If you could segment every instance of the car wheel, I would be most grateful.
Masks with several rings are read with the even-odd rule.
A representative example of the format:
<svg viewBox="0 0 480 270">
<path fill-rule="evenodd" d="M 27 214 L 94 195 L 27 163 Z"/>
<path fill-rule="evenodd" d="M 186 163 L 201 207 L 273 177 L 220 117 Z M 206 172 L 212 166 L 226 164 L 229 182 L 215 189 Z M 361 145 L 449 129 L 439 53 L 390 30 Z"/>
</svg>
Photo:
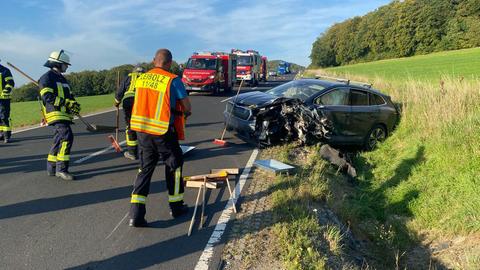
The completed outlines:
<svg viewBox="0 0 480 270">
<path fill-rule="evenodd" d="M 385 127 L 381 125 L 375 125 L 370 131 L 366 137 L 365 142 L 365 149 L 369 151 L 374 150 L 378 144 L 378 142 L 382 142 L 386 139 L 387 133 Z"/>
</svg>

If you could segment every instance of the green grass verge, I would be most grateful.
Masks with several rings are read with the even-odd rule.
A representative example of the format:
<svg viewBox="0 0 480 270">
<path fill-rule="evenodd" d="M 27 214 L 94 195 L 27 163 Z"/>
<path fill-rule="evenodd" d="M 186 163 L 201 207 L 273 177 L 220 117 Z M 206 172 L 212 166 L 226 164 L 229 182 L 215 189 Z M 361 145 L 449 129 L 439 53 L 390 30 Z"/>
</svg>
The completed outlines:
<svg viewBox="0 0 480 270">
<path fill-rule="evenodd" d="M 36 101 L 30 101 L 28 102 L 17 102 L 11 104 L 11 116 L 13 128 L 32 125 L 40 123 L 42 116 L 40 110 L 40 104 Z M 107 95 L 91 96 L 85 97 L 81 97 L 77 98 L 82 108 L 82 114 L 85 114 L 100 111 L 112 107 L 114 97 L 112 93 Z"/>
<path fill-rule="evenodd" d="M 396 131 L 375 151 L 358 155 L 354 161 L 359 173 L 358 186 L 352 188 L 338 184 L 330 187 L 333 192 L 331 204 L 342 217 L 357 233 L 376 243 L 376 251 L 392 265 L 398 255 L 406 252 L 403 259 L 407 264 L 407 257 L 415 256 L 415 247 L 423 247 L 427 251 L 426 243 L 452 242 L 456 239 L 475 239 L 480 230 L 480 79 L 480 48 L 467 50 L 453 51 L 409 58 L 388 60 L 322 70 L 321 72 L 335 72 L 353 80 L 373 82 L 374 87 L 392 96 L 393 100 L 399 103 L 402 110 L 402 119 Z M 459 246 L 453 248 L 462 250 L 461 254 L 440 253 L 436 256 L 450 267 L 480 269 L 479 261 L 468 259 L 479 255 Z M 422 265 L 409 265 L 413 269 L 429 266 L 428 255 Z"/>
<path fill-rule="evenodd" d="M 286 269 L 339 269 L 342 252 L 342 236 L 339 229 L 335 226 L 320 223 L 317 212 L 325 203 L 330 193 L 327 179 L 323 176 L 327 170 L 326 163 L 318 157 L 318 146 L 310 147 L 299 152 L 295 152 L 298 148 L 292 144 L 265 149 L 262 153 L 262 158 L 274 158 L 281 161 L 296 165 L 298 169 L 294 175 L 286 176 L 286 175 L 274 177 L 270 188 L 274 214 L 276 222 L 272 229 L 277 238 L 279 250 Z M 260 175 L 265 182 L 271 180 L 272 176 Z M 341 269 L 351 269 L 345 267 Z"/>
<path fill-rule="evenodd" d="M 335 73 L 340 75 L 353 74 L 371 78 L 380 77 L 386 80 L 397 81 L 403 81 L 409 78 L 414 80 L 418 80 L 432 82 L 438 82 L 443 76 L 460 77 L 467 79 L 476 79 L 480 78 L 480 48 L 468 49 L 442 52 L 405 58 L 392 59 L 330 68 L 326 69 L 331 73 Z"/>
</svg>

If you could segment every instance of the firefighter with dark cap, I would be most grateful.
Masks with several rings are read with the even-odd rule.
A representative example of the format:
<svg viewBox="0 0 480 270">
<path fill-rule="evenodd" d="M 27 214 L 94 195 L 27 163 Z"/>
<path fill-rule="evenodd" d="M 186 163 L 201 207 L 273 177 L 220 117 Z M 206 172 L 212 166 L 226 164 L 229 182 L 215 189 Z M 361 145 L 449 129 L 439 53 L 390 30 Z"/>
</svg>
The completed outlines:
<svg viewBox="0 0 480 270">
<path fill-rule="evenodd" d="M 123 81 L 120 87 L 117 91 L 115 97 L 114 105 L 118 108 L 121 102 L 124 110 L 125 121 L 126 125 L 126 136 L 127 150 L 124 154 L 125 157 L 132 160 L 138 160 L 138 148 L 137 135 L 135 131 L 130 128 L 130 121 L 134 102 L 135 94 L 135 83 L 138 77 L 144 72 L 144 68 L 140 66 L 136 66 L 131 73 L 128 74 Z"/>
<path fill-rule="evenodd" d="M 188 209 L 183 200 L 184 188 L 182 174 L 183 154 L 178 141 L 184 139 L 185 117 L 191 114 L 191 105 L 180 77 L 169 72 L 172 64 L 172 53 L 166 49 L 159 49 L 153 60 L 154 68 L 143 74 L 138 78 L 135 85 L 136 89 L 135 98 L 130 124 L 130 128 L 136 131 L 140 150 L 140 168 L 135 180 L 131 197 L 131 201 L 129 226 L 136 227 L 148 226 L 145 216 L 146 212 L 146 202 L 149 191 L 151 179 L 158 161 L 162 159 L 165 164 L 165 175 L 168 194 L 168 200 L 172 217 L 176 218 L 187 213 Z"/>
<path fill-rule="evenodd" d="M 10 105 L 11 93 L 13 89 L 14 85 L 14 81 L 10 70 L 2 65 L 0 65 L 0 140 L 3 139 L 4 143 L 8 143 L 10 139 L 12 130 L 10 120 Z"/>
<path fill-rule="evenodd" d="M 55 128 L 53 142 L 47 158 L 47 174 L 50 176 L 55 176 L 65 180 L 74 180 L 74 176 L 69 171 L 70 153 L 74 137 L 72 130 L 70 126 L 73 122 L 73 116 L 80 113 L 80 105 L 74 98 L 70 85 L 63 75 L 70 65 L 70 57 L 62 50 L 52 52 L 44 66 L 50 68 L 39 80 L 39 85 L 42 102 L 42 109 L 48 125 Z"/>
</svg>

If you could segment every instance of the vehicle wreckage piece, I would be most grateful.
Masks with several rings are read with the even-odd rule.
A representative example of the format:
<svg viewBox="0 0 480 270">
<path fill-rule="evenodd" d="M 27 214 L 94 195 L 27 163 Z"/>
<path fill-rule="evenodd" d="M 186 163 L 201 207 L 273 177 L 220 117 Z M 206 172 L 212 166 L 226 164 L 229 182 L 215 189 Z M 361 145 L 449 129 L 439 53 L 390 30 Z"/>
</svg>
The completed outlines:
<svg viewBox="0 0 480 270">
<path fill-rule="evenodd" d="M 329 145 L 326 144 L 321 146 L 320 151 L 320 156 L 325 160 L 338 167 L 338 170 L 346 173 L 351 177 L 355 179 L 357 175 L 356 170 L 353 166 L 347 159 L 349 159 L 346 155 L 339 151 L 340 150 L 335 149 Z"/>
<path fill-rule="evenodd" d="M 299 99 L 280 98 L 267 105 L 256 109 L 259 110 L 256 118 L 255 127 L 255 137 L 261 147 L 270 146 L 293 141 L 299 141 L 303 144 L 313 144 L 330 138 L 332 126 L 322 112 L 314 108 L 310 108 L 304 105 Z"/>
</svg>

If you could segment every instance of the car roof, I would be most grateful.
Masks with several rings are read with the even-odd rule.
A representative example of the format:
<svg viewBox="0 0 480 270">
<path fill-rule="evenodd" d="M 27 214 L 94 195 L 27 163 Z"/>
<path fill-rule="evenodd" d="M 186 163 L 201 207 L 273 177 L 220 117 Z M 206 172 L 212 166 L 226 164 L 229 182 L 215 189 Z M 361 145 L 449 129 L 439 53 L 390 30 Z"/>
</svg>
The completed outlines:
<svg viewBox="0 0 480 270">
<path fill-rule="evenodd" d="M 326 88 L 331 88 L 341 86 L 348 86 L 352 87 L 356 89 L 368 91 L 386 97 L 389 96 L 383 93 L 378 90 L 358 84 L 354 83 L 351 83 L 347 84 L 346 82 L 340 81 L 332 81 L 319 79 L 307 78 L 303 78 L 300 80 L 304 81 L 319 84 L 325 87 Z"/>
</svg>

